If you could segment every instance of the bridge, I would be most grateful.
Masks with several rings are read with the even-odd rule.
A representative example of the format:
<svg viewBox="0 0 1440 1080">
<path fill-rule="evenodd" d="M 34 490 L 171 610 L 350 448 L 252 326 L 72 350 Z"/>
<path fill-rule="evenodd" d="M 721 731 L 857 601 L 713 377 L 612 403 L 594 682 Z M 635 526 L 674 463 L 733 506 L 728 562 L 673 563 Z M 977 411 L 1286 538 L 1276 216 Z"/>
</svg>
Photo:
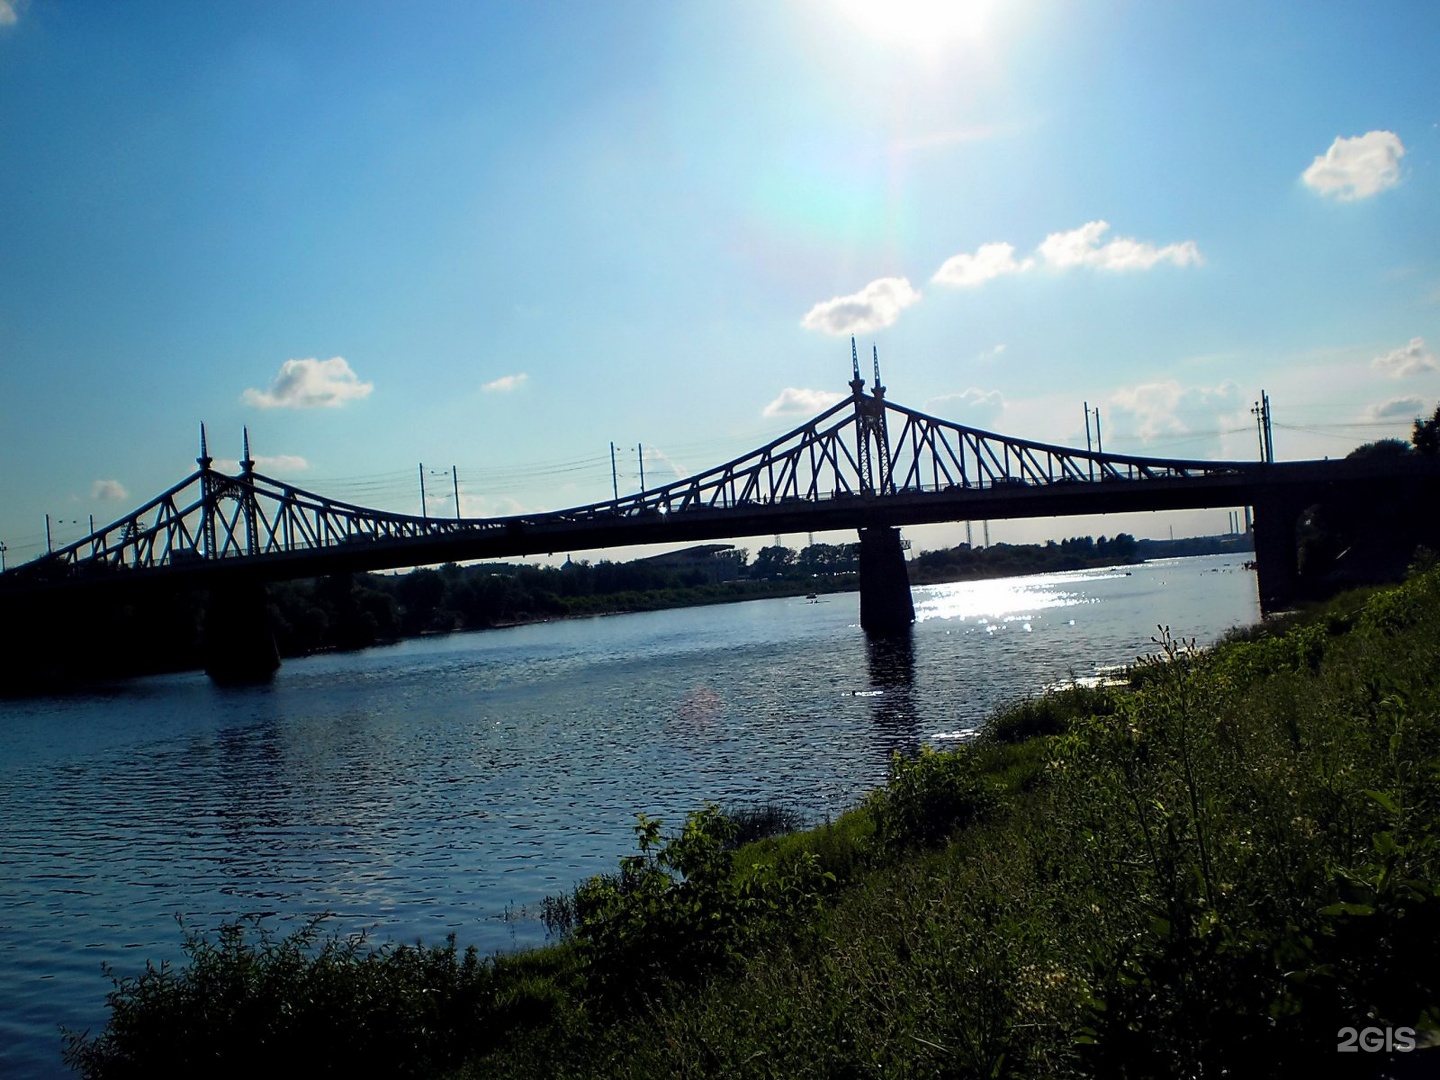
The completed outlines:
<svg viewBox="0 0 1440 1080">
<path fill-rule="evenodd" d="M 868 632 L 887 633 L 909 625 L 915 618 L 898 528 L 927 523 L 1241 506 L 1255 508 L 1256 557 L 1262 606 L 1275 609 L 1294 598 L 1298 576 L 1295 525 L 1304 508 L 1337 491 L 1361 491 L 1398 500 L 1433 492 L 1440 461 L 1432 458 L 1275 463 L 1157 458 L 1079 449 L 1009 437 L 934 417 L 886 400 L 877 358 L 868 393 L 852 343 L 851 395 L 768 444 L 702 473 L 623 497 L 549 512 L 488 518 L 441 518 L 390 513 L 334 500 L 256 472 L 247 431 L 238 474 L 215 470 L 202 425 L 198 468 L 169 489 L 91 535 L 0 574 L 0 608 L 67 594 L 118 594 L 158 587 L 207 589 L 207 669 L 221 681 L 269 674 L 279 664 L 265 619 L 264 583 L 319 575 L 658 543 L 854 529 L 860 536 L 861 622 Z"/>
</svg>

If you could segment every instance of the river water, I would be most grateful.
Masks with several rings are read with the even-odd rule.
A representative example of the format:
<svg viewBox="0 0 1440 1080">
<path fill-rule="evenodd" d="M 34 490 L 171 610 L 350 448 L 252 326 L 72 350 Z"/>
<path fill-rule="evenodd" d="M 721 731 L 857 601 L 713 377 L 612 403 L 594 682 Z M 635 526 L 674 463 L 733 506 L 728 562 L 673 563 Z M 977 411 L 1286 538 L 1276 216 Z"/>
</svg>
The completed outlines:
<svg viewBox="0 0 1440 1080">
<path fill-rule="evenodd" d="M 917 624 L 907 644 L 870 645 L 858 627 L 858 595 L 772 600 L 544 624 L 410 641 L 385 648 L 287 662 L 270 687 L 222 690 L 195 673 L 135 680 L 99 694 L 0 703 L 0 1076 L 62 1076 L 59 1027 L 98 1030 L 105 1020 L 103 961 L 123 975 L 141 972 L 146 959 L 180 959 L 178 916 L 199 931 L 245 914 L 268 913 L 280 928 L 325 911 L 335 932 L 369 931 L 375 941 L 441 940 L 448 932 L 486 952 L 541 942 L 538 901 L 614 864 L 631 849 L 633 816 L 642 811 L 674 824 L 700 804 L 787 803 L 812 821 L 834 816 L 884 780 L 889 754 L 952 744 L 978 728 L 996 705 L 1072 677 L 1088 677 L 1152 651 L 1158 623 L 1203 643 L 1259 617 L 1255 581 L 1233 556 L 1214 556 L 1129 567 L 916 588 Z"/>
</svg>

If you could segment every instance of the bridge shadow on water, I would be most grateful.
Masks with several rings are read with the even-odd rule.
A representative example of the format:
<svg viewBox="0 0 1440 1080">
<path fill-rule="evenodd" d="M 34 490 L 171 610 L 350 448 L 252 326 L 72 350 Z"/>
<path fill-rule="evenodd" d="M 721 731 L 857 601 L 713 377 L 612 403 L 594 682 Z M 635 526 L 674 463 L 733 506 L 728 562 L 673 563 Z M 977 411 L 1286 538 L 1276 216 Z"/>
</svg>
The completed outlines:
<svg viewBox="0 0 1440 1080">
<path fill-rule="evenodd" d="M 910 756 L 919 752 L 921 720 L 917 706 L 915 692 L 914 630 L 907 628 L 900 632 L 883 635 L 867 635 L 866 648 L 872 710 L 876 742 L 887 758 L 893 751 Z"/>
</svg>

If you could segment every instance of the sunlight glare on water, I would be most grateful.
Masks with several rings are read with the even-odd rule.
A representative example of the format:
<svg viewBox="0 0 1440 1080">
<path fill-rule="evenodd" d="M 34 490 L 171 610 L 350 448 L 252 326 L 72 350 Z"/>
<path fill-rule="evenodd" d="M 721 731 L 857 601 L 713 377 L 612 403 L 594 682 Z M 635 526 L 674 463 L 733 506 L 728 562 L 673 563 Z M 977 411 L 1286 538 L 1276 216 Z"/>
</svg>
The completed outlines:
<svg viewBox="0 0 1440 1080">
<path fill-rule="evenodd" d="M 1023 616 L 1044 610 L 1096 602 L 1094 595 L 1086 592 L 1084 586 L 1096 582 L 1130 575 L 1123 571 L 1105 569 L 934 585 L 916 590 L 916 621 L 921 623 L 934 619 L 956 619 L 965 620 L 998 619 L 1014 621 Z"/>
</svg>

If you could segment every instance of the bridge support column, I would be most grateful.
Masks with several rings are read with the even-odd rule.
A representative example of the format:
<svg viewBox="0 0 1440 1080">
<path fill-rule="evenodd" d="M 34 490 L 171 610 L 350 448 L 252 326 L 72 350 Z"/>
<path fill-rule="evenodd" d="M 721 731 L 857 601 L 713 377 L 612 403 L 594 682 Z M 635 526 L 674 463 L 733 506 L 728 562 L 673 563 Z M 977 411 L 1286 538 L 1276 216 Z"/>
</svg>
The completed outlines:
<svg viewBox="0 0 1440 1080">
<path fill-rule="evenodd" d="M 862 628 L 868 633 L 886 635 L 907 630 L 916 621 L 908 576 L 898 529 L 891 527 L 860 528 L 860 620 Z"/>
<path fill-rule="evenodd" d="M 1257 498 L 1255 503 L 1254 540 L 1258 590 L 1262 613 L 1268 613 L 1285 609 L 1301 597 L 1297 535 L 1297 522 L 1303 507 L 1288 499 L 1277 497 Z"/>
<path fill-rule="evenodd" d="M 214 586 L 210 591 L 205 616 L 204 652 L 206 672 L 215 684 L 227 686 L 267 683 L 281 664 L 270 623 L 264 586 L 261 582 Z"/>
</svg>

